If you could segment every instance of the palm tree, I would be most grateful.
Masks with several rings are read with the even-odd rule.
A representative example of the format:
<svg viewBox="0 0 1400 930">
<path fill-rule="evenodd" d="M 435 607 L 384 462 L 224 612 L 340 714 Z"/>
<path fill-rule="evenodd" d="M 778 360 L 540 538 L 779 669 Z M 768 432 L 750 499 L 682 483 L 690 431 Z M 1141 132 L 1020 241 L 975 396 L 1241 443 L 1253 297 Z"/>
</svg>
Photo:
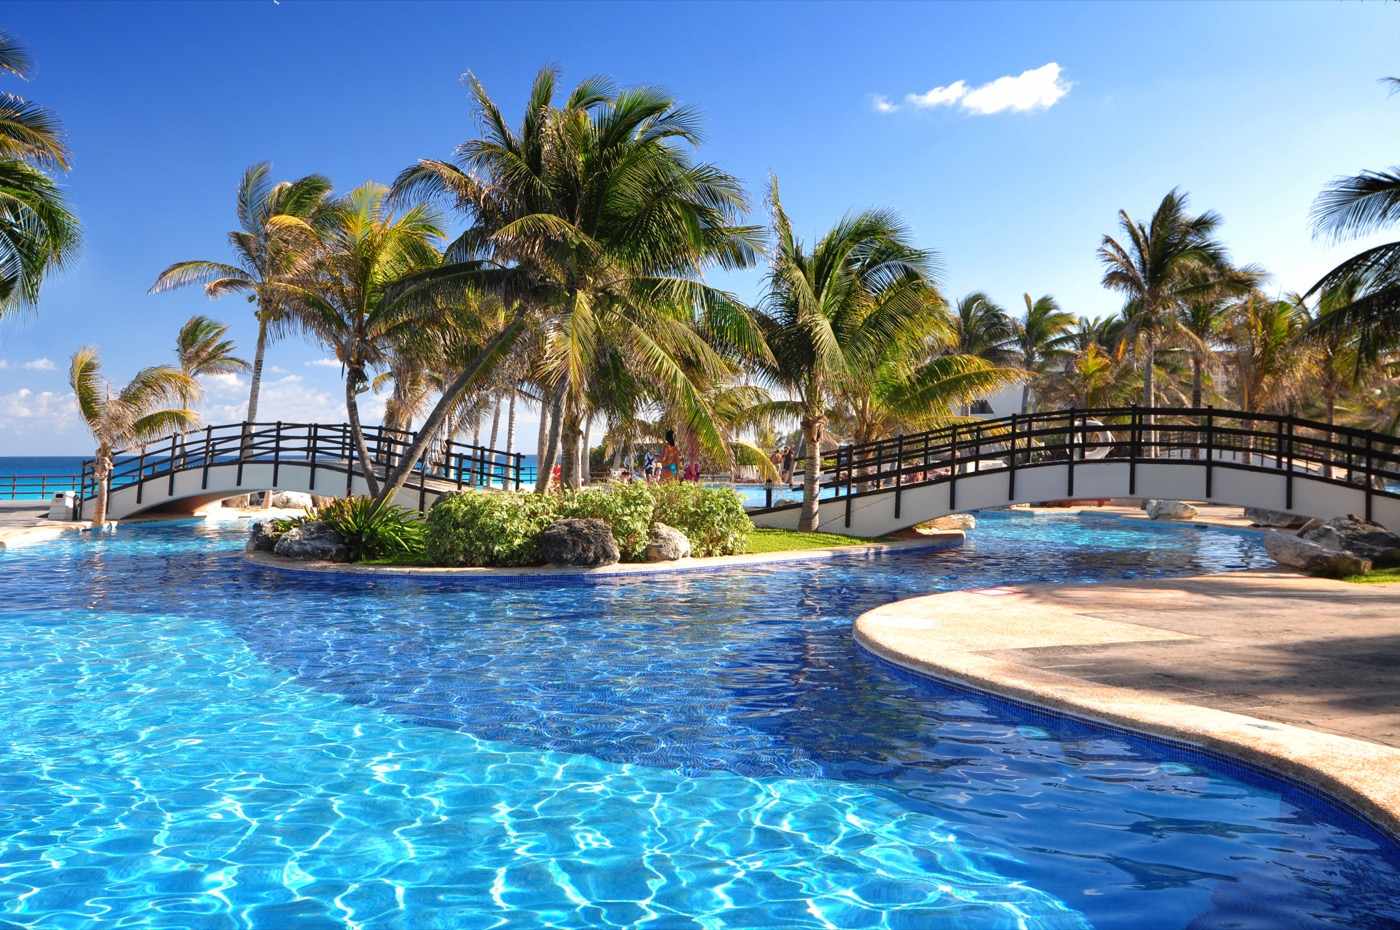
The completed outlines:
<svg viewBox="0 0 1400 930">
<path fill-rule="evenodd" d="M 371 387 L 371 370 L 387 364 L 396 339 L 432 320 L 439 306 L 390 294 L 388 289 L 404 276 L 439 266 L 441 257 L 434 244 L 443 234 L 437 216 L 426 206 L 416 206 L 397 216 L 386 206 L 387 187 L 367 182 L 333 207 L 332 218 L 322 225 L 318 254 L 302 273 L 271 283 L 270 290 L 285 314 L 329 348 L 344 368 L 346 409 L 352 436 L 362 463 L 372 462 L 361 425 L 358 396 Z M 364 469 L 371 496 L 379 495 L 379 483 L 372 468 Z"/>
<path fill-rule="evenodd" d="M 1234 349 L 1236 386 L 1241 409 L 1245 411 L 1283 410 L 1289 401 L 1295 398 L 1312 362 L 1302 337 L 1308 322 L 1307 314 L 1292 300 L 1270 298 L 1256 290 L 1230 307 L 1230 339 Z"/>
<path fill-rule="evenodd" d="M 1189 300 L 1229 291 L 1245 285 L 1230 270 L 1225 249 L 1214 237 L 1221 221 L 1214 211 L 1192 216 L 1187 212 L 1188 196 L 1174 188 L 1164 197 L 1147 226 L 1134 221 L 1124 210 L 1118 213 L 1124 241 L 1105 235 L 1098 252 L 1105 269 L 1102 285 L 1125 295 L 1126 337 L 1136 345 L 1143 374 L 1143 404 L 1151 408 L 1156 396 L 1154 373 L 1157 349 L 1171 332 L 1178 331 L 1183 305 Z"/>
<path fill-rule="evenodd" d="M 1026 309 L 1024 320 L 1013 321 L 1013 342 L 1021 366 L 1027 373 L 1023 386 L 1020 413 L 1028 413 L 1033 379 L 1042 375 L 1056 362 L 1064 358 L 1070 343 L 1077 317 L 1061 308 L 1052 296 L 1045 295 L 1033 300 L 1027 292 L 1024 297 Z"/>
<path fill-rule="evenodd" d="M 819 528 L 818 485 L 821 468 L 821 444 L 825 438 L 828 400 L 850 380 L 873 372 L 890 354 L 892 345 L 916 346 L 926 331 L 932 311 L 942 304 L 934 284 L 935 256 L 910 244 L 908 231 L 891 212 L 872 210 L 845 217 L 821 237 L 809 251 L 795 236 L 773 179 L 770 195 L 775 241 L 764 297 L 762 322 L 770 354 L 755 367 L 794 399 L 776 403 L 800 420 L 806 456 L 800 529 L 811 532 Z"/>
<path fill-rule="evenodd" d="M 1360 357 L 1356 340 L 1347 332 L 1328 324 L 1332 315 L 1344 312 L 1356 302 L 1359 282 L 1351 278 L 1318 295 L 1315 310 L 1309 310 L 1303 297 L 1295 294 L 1288 298 L 1307 318 L 1309 325 L 1305 334 L 1307 348 L 1311 350 L 1321 391 L 1326 422 L 1330 426 L 1335 424 L 1338 398 L 1348 389 L 1357 386 L 1376 365 Z"/>
<path fill-rule="evenodd" d="M 48 273 L 62 266 L 76 251 L 79 240 L 78 224 L 48 170 L 69 168 L 70 155 L 56 120 L 48 110 L 10 93 L 0 93 L 0 318 L 13 310 L 33 306 L 38 299 L 41 285 Z M 27 55 L 12 37 L 0 32 L 0 71 L 21 78 L 27 77 L 31 66 Z"/>
<path fill-rule="evenodd" d="M 736 222 L 746 205 L 738 180 L 712 166 L 692 162 L 686 150 L 699 142 L 696 114 L 655 89 L 613 91 L 597 78 L 581 83 L 560 107 L 553 105 L 556 74 L 547 68 L 538 74 L 519 131 L 510 128 L 480 82 L 470 82 L 486 128 L 485 136 L 460 145 L 455 163 L 427 159 L 399 175 L 395 195 L 448 197 L 471 218 L 469 227 L 447 250 L 448 266 L 408 283 L 408 287 L 462 275 L 482 287 L 513 287 L 501 296 L 521 297 L 513 322 L 523 325 L 526 313 L 538 314 L 544 350 L 538 377 L 549 387 L 552 433 L 560 435 L 564 484 L 579 486 L 578 451 L 588 410 L 589 379 L 600 345 L 621 346 L 634 368 L 684 410 L 689 425 L 708 449 L 723 454 L 724 436 L 682 360 L 713 374 L 724 366 L 709 337 L 758 349 L 762 340 L 741 303 L 700 279 L 705 267 L 737 268 L 753 263 L 760 232 Z M 440 405 L 451 401 L 474 373 L 464 372 L 448 386 Z M 553 441 L 540 462 L 541 475 L 550 473 Z"/>
<path fill-rule="evenodd" d="M 180 369 L 192 378 L 214 375 L 234 374 L 249 370 L 248 362 L 236 356 L 234 342 L 227 338 L 228 326 L 203 315 L 193 315 L 180 329 L 177 338 L 176 353 Z"/>
<path fill-rule="evenodd" d="M 102 378 L 97 349 L 85 346 L 73 355 L 70 366 L 69 381 L 79 411 L 97 444 L 94 459 L 94 475 L 97 497 L 93 518 L 94 523 L 101 524 L 106 518 L 109 488 L 108 481 L 112 468 L 114 451 L 123 447 L 152 440 L 193 426 L 197 420 L 196 413 L 185 405 L 194 387 L 192 378 L 180 369 L 169 366 L 149 367 L 138 372 L 128 384 L 114 395 L 112 387 Z"/>
<path fill-rule="evenodd" d="M 976 356 L 997 364 L 1008 364 L 1016 359 L 1015 330 L 1014 323 L 1005 310 L 995 303 L 984 292 L 969 293 L 957 302 L 954 317 L 956 340 L 948 349 L 956 354 Z"/>
<path fill-rule="evenodd" d="M 1311 326 L 1315 332 L 1327 331 L 1346 335 L 1356 341 L 1356 362 L 1366 365 L 1377 361 L 1382 353 L 1400 343 L 1400 241 L 1392 241 L 1365 250 L 1328 272 L 1303 296 L 1308 297 L 1347 285 L 1354 293 L 1351 302 L 1313 320 Z M 1338 178 L 1320 193 L 1313 206 L 1314 235 L 1344 240 L 1386 229 L 1400 220 L 1400 166 L 1384 170 L 1365 170 L 1356 175 Z M 1394 89 L 1400 89 L 1400 78 L 1392 77 L 1383 80 Z"/>
<path fill-rule="evenodd" d="M 157 278 L 150 289 L 151 294 L 199 283 L 211 299 L 230 293 L 243 293 L 255 307 L 258 331 L 252 369 L 246 420 L 255 422 L 268 337 L 279 335 L 285 325 L 285 308 L 278 295 L 277 286 L 299 270 L 316 251 L 319 228 L 330 221 L 329 197 L 331 184 L 324 176 L 311 174 L 294 181 L 270 182 L 268 162 L 251 165 L 244 173 L 235 199 L 239 228 L 227 234 L 237 264 L 208 260 L 186 260 L 170 265 Z"/>
</svg>

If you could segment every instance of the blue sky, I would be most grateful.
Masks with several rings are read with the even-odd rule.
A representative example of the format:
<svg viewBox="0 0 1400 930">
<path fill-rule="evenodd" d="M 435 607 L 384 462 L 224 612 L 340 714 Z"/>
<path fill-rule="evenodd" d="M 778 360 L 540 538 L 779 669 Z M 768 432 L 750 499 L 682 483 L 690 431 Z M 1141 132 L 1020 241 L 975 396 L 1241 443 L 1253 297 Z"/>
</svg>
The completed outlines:
<svg viewBox="0 0 1400 930">
<path fill-rule="evenodd" d="M 278 177 L 324 172 L 344 191 L 368 179 L 387 181 L 418 156 L 442 157 L 475 130 L 460 77 L 471 69 L 513 116 L 540 65 L 557 65 L 566 84 L 600 72 L 623 84 L 657 84 L 703 112 L 706 139 L 700 155 L 741 177 L 762 222 L 765 178 L 778 173 L 786 206 L 804 235 L 814 236 L 848 209 L 882 205 L 899 211 L 922 244 L 941 253 L 946 294 L 983 289 L 1011 308 L 1025 291 L 1054 294 L 1068 310 L 1090 316 L 1112 313 L 1120 300 L 1102 289 L 1095 248 L 1122 208 L 1144 217 L 1173 185 L 1190 191 L 1194 207 L 1223 213 L 1225 239 L 1236 257 L 1268 268 L 1274 289 L 1297 290 L 1356 247 L 1313 241 L 1306 219 L 1313 196 L 1332 176 L 1395 162 L 1400 98 L 1390 99 L 1377 78 L 1399 72 L 1400 11 L 1385 3 L 1193 4 L 509 4 L 265 2 L 231 4 L 9 3 L 0 24 L 26 44 L 38 66 L 33 80 L 2 85 L 57 110 L 74 151 L 74 170 L 63 180 L 86 231 L 81 259 L 47 284 L 38 312 L 0 324 L 0 455 L 84 453 L 89 446 L 66 397 L 65 360 L 80 343 L 97 344 L 114 379 L 169 358 L 177 325 L 197 311 L 225 320 L 250 354 L 254 330 L 250 308 L 235 297 L 211 303 L 196 290 L 147 296 L 153 276 L 175 259 L 224 257 L 236 181 L 248 163 L 269 159 Z M 337 373 L 317 346 L 291 340 L 272 347 L 263 413 L 267 417 L 341 419 Z M 238 419 L 245 397 L 239 384 L 213 384 L 206 407 L 211 420 Z M 758 296 L 758 271 L 719 279 L 747 298 Z M 527 417 L 519 434 L 528 452 L 535 426 Z"/>
</svg>

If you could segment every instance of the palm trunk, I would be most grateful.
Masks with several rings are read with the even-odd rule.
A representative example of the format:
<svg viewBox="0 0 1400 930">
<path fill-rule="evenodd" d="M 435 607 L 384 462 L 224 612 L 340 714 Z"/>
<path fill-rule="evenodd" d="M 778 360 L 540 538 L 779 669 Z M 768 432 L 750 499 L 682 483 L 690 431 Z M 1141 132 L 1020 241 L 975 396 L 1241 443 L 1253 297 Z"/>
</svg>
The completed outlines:
<svg viewBox="0 0 1400 930">
<path fill-rule="evenodd" d="M 806 445 L 807 459 L 804 476 L 803 502 L 798 530 L 805 532 L 816 532 L 820 525 L 819 489 L 821 462 L 821 452 L 820 448 L 822 421 L 820 415 L 809 415 L 803 419 L 802 428 Z"/>
<path fill-rule="evenodd" d="M 370 456 L 361 425 L 356 394 L 353 385 L 353 378 L 347 368 L 345 383 L 347 410 L 352 435 L 370 496 L 378 500 L 380 496 L 380 489 L 378 480 L 374 473 L 375 469 L 373 460 Z M 265 494 L 265 500 L 270 500 L 271 494 Z"/>
<path fill-rule="evenodd" d="M 585 421 L 580 456 L 580 470 L 583 485 L 591 484 L 591 415 Z"/>
<path fill-rule="evenodd" d="M 380 492 L 375 498 L 378 505 L 388 500 L 405 484 L 415 464 L 423 455 L 435 434 L 446 418 L 451 407 L 487 364 L 494 360 L 513 343 L 523 327 L 525 310 L 522 306 L 516 313 L 509 324 L 491 340 L 475 360 L 444 388 L 439 399 L 391 476 L 387 478 Z"/>
<path fill-rule="evenodd" d="M 256 422 L 258 411 L 258 403 L 266 348 L 268 327 L 264 313 L 261 309 L 257 314 L 258 324 L 258 332 L 252 370 L 250 377 L 250 386 L 246 420 L 250 422 Z"/>
<path fill-rule="evenodd" d="M 509 393 L 505 447 L 506 464 L 508 469 L 511 467 L 514 448 L 516 425 L 516 411 L 517 391 L 513 387 Z M 519 477 L 517 472 L 516 477 Z"/>
<path fill-rule="evenodd" d="M 1154 400 L 1155 341 L 1149 337 L 1145 342 L 1145 354 L 1143 400 L 1143 406 L 1148 409 L 1144 421 L 1147 428 L 1145 435 L 1146 453 L 1150 458 L 1154 453 L 1155 433 L 1151 428 L 1154 421 L 1151 412 Z"/>
<path fill-rule="evenodd" d="M 565 487 L 576 490 L 580 487 L 581 473 L 580 474 L 578 452 L 583 433 L 580 413 L 576 406 L 577 401 L 571 398 L 566 402 L 562 420 L 561 437 L 562 455 L 561 484 Z"/>
<path fill-rule="evenodd" d="M 560 384 L 552 397 L 547 413 L 547 418 L 549 423 L 545 442 L 540 450 L 536 487 L 536 493 L 542 493 L 548 489 L 552 471 L 558 455 L 562 418 L 562 408 L 564 399 L 565 385 Z"/>
<path fill-rule="evenodd" d="M 1028 379 L 1023 385 L 1020 408 L 1020 413 L 1024 414 L 1029 412 L 1030 389 L 1030 382 Z"/>
<path fill-rule="evenodd" d="M 105 521 L 107 516 L 109 492 L 109 483 L 112 464 L 109 452 L 100 446 L 94 460 L 94 480 L 97 486 L 97 494 L 92 521 L 95 527 L 100 528 Z"/>
<path fill-rule="evenodd" d="M 542 390 L 540 400 L 540 416 L 536 448 L 537 470 L 537 490 L 541 490 L 538 481 L 550 436 L 550 403 L 547 395 Z"/>
<path fill-rule="evenodd" d="M 1202 404 L 1204 359 L 1199 355 L 1193 353 L 1192 396 L 1191 405 L 1193 409 L 1199 410 Z M 1200 450 L 1197 446 L 1191 449 L 1191 458 L 1194 460 L 1199 458 Z"/>
<path fill-rule="evenodd" d="M 491 451 L 490 456 L 488 480 L 488 487 L 493 485 L 496 472 L 497 460 L 496 446 L 500 422 L 501 406 L 499 398 L 494 406 L 489 436 L 488 447 Z"/>
</svg>

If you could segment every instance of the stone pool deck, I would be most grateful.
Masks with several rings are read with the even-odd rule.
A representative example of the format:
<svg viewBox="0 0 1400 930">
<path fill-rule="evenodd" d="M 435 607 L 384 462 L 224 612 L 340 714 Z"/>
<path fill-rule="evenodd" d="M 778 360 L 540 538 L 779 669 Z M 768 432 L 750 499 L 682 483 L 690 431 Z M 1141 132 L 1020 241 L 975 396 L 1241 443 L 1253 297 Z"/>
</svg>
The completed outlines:
<svg viewBox="0 0 1400 930">
<path fill-rule="evenodd" d="M 1400 837 L 1400 585 L 1357 585 L 1274 571 L 1256 571 L 1188 578 L 1060 587 L 1025 586 L 948 593 L 895 602 L 869 611 L 856 621 L 856 639 L 873 653 L 908 668 L 1037 705 L 1195 744 L 1272 769 L 1335 795 Z"/>
</svg>

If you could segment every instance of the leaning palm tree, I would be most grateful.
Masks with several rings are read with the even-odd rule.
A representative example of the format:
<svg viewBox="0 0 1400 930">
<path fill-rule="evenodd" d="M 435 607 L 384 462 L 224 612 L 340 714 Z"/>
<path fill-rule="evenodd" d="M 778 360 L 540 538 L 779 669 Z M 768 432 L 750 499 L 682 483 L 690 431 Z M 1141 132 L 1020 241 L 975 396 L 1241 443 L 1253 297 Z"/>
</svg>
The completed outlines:
<svg viewBox="0 0 1400 930">
<path fill-rule="evenodd" d="M 38 300 L 41 283 L 50 272 L 62 266 L 75 253 L 79 239 L 78 223 L 48 171 L 68 169 L 70 156 L 57 121 L 48 110 L 12 94 L 0 92 L 0 318 L 13 310 L 31 307 Z M 0 71 L 21 78 L 27 77 L 31 66 L 27 55 L 12 37 L 0 32 Z"/>
<path fill-rule="evenodd" d="M 344 368 L 347 416 L 357 451 L 363 463 L 372 461 L 363 433 L 357 397 L 371 388 L 372 369 L 386 367 L 395 341 L 415 327 L 424 326 L 439 307 L 431 303 L 388 296 L 389 288 L 404 276 L 439 266 L 441 257 L 434 243 L 444 235 L 436 215 L 426 206 L 417 206 L 397 215 L 386 206 L 387 187 L 367 182 L 334 207 L 334 218 L 321 229 L 319 254 L 303 273 L 273 283 L 270 288 L 280 307 L 303 329 L 328 347 Z M 372 496 L 378 496 L 380 487 L 373 468 L 365 468 L 365 478 Z"/>
<path fill-rule="evenodd" d="M 1400 344 L 1400 241 L 1392 241 L 1367 249 L 1338 265 L 1314 284 L 1304 297 L 1348 287 L 1353 293 L 1352 301 L 1312 320 L 1312 331 L 1342 334 L 1356 342 L 1356 361 L 1364 366 L 1375 363 L 1383 353 Z M 1392 227 L 1400 220 L 1400 166 L 1382 170 L 1365 170 L 1353 176 L 1337 178 L 1319 194 L 1313 206 L 1313 234 L 1338 241 L 1357 237 Z M 1393 90 L 1400 89 L 1400 78 L 1383 79 Z"/>
<path fill-rule="evenodd" d="M 1154 374 L 1157 349 L 1177 326 L 1182 306 L 1189 300 L 1244 286 L 1231 272 L 1226 251 L 1214 236 L 1222 220 L 1214 211 L 1192 216 L 1187 212 L 1188 196 L 1174 188 L 1164 197 L 1147 226 L 1133 220 L 1124 210 L 1118 213 L 1124 241 L 1105 235 L 1098 252 L 1105 269 L 1102 285 L 1125 295 L 1126 337 L 1136 346 L 1143 377 L 1143 404 L 1151 408 L 1157 395 Z"/>
<path fill-rule="evenodd" d="M 302 268 L 317 248 L 318 230 L 330 220 L 330 182 L 321 175 L 309 175 L 294 181 L 270 182 L 268 162 L 251 165 L 244 173 L 235 199 L 239 228 L 227 234 L 237 264 L 208 260 L 185 260 L 171 265 L 160 274 L 149 290 L 154 293 L 199 283 L 211 298 L 239 292 L 255 305 L 258 331 L 251 376 L 246 421 L 255 422 L 267 342 L 285 329 L 285 308 L 278 297 L 277 285 Z"/>
<path fill-rule="evenodd" d="M 69 384 L 74 394 L 78 410 L 97 444 L 94 459 L 94 474 L 97 496 L 93 520 L 98 525 L 106 520 L 110 476 L 115 451 L 129 445 L 146 442 L 190 427 L 197 421 L 196 413 L 185 405 L 193 387 L 193 379 L 180 369 L 169 366 L 149 367 L 138 372 L 126 386 L 114 394 L 112 386 L 103 379 L 97 349 L 85 346 L 73 355 L 70 367 Z"/>
<path fill-rule="evenodd" d="M 896 344 L 915 351 L 941 300 L 934 285 L 935 261 L 933 254 L 913 247 L 906 228 L 891 212 L 874 210 L 845 217 L 808 249 L 794 235 L 774 178 L 769 191 L 775 240 L 763 303 L 762 323 L 770 356 L 757 363 L 758 370 L 793 399 L 780 403 L 800 422 L 806 457 L 800 529 L 811 532 L 819 528 L 818 486 L 830 399 L 847 382 L 878 367 Z"/>
<path fill-rule="evenodd" d="M 1023 294 L 1026 309 L 1024 319 L 1013 322 L 1013 343 L 1020 365 L 1027 373 L 1022 389 L 1021 413 L 1029 412 L 1033 380 L 1043 375 L 1056 363 L 1066 356 L 1072 337 L 1077 318 L 1072 314 L 1061 309 L 1052 296 L 1044 295 L 1033 300 L 1030 293 Z"/>
<path fill-rule="evenodd" d="M 685 411 L 688 425 L 710 451 L 724 454 L 724 434 L 687 367 L 714 374 L 724 367 L 715 343 L 741 343 L 755 351 L 763 344 L 750 317 L 736 299 L 702 281 L 706 267 L 737 268 L 753 263 L 761 231 L 736 223 L 746 206 L 739 181 L 711 165 L 691 161 L 689 149 L 699 143 L 695 113 L 654 89 L 615 92 L 599 79 L 582 82 L 560 107 L 554 105 L 555 73 L 547 68 L 538 74 L 519 130 L 510 128 L 480 82 L 470 82 L 487 132 L 459 147 L 455 163 L 427 159 L 401 174 L 394 185 L 396 196 L 447 197 L 472 219 L 468 228 L 447 250 L 448 265 L 404 285 L 410 287 L 460 275 L 483 287 L 511 286 L 510 301 L 521 296 L 520 278 L 529 279 L 529 299 L 520 300 L 512 324 L 523 328 L 525 315 L 537 314 L 543 352 L 537 377 L 548 386 L 551 432 L 559 432 L 564 484 L 579 485 L 578 451 L 588 413 L 589 378 L 601 345 L 621 346 L 633 366 Z M 465 371 L 448 386 L 441 403 L 450 403 L 475 373 Z M 539 465 L 543 476 L 551 469 L 552 441 Z"/>
<path fill-rule="evenodd" d="M 214 375 L 234 374 L 249 370 L 248 362 L 236 356 L 234 342 L 227 338 L 228 326 L 203 315 L 193 315 L 181 328 L 177 336 L 176 353 L 180 369 L 192 378 Z"/>
</svg>

